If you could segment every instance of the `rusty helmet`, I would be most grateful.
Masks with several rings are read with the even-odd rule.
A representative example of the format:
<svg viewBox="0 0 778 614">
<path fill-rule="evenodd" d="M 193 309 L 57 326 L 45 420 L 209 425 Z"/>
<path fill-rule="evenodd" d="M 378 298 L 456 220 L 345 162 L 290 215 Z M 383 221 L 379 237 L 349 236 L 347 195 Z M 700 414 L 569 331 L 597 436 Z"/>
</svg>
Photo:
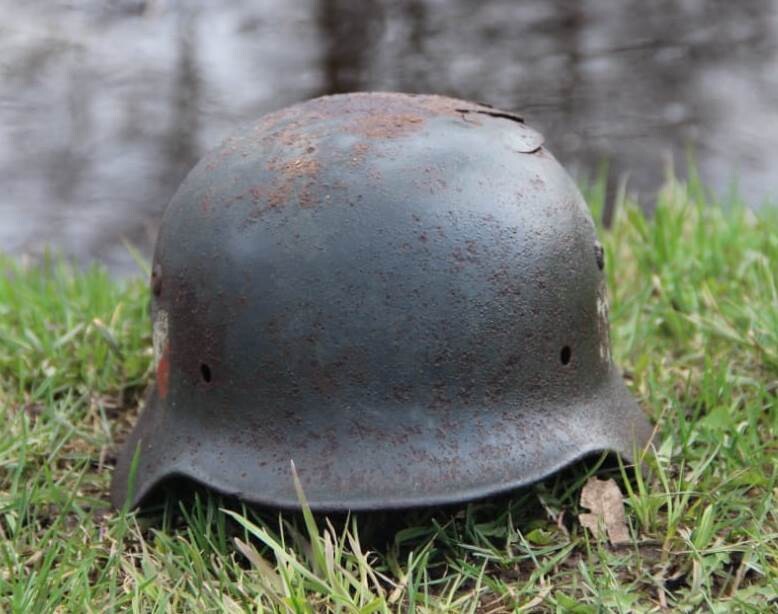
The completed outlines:
<svg viewBox="0 0 778 614">
<path fill-rule="evenodd" d="M 119 456 L 112 485 L 113 503 L 136 505 L 165 478 L 183 476 L 249 502 L 287 508 L 298 507 L 291 460 L 313 510 L 379 509 L 463 501 L 511 489 L 537 480 L 592 452 L 611 450 L 628 457 L 648 440 L 651 429 L 611 359 L 602 253 L 588 209 L 573 181 L 519 116 L 483 105 L 443 97 L 380 93 L 325 96 L 269 114 L 231 137 L 200 161 L 185 179 L 165 211 L 153 259 L 152 312 L 156 379 L 139 420 Z"/>
</svg>

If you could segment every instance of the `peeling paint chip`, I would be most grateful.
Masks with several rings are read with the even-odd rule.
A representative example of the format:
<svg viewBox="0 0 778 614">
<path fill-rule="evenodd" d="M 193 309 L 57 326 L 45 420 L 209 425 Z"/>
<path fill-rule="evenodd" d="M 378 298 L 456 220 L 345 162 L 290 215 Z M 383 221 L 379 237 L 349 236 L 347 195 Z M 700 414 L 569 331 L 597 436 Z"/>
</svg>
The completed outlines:
<svg viewBox="0 0 778 614">
<path fill-rule="evenodd" d="M 613 546 L 628 544 L 631 540 L 626 523 L 622 492 L 613 479 L 603 480 L 592 477 L 587 482 L 581 492 L 580 505 L 588 509 L 592 512 L 579 514 L 579 520 L 582 526 L 590 530 L 595 537 L 601 537 L 604 529 L 610 542 Z"/>
</svg>

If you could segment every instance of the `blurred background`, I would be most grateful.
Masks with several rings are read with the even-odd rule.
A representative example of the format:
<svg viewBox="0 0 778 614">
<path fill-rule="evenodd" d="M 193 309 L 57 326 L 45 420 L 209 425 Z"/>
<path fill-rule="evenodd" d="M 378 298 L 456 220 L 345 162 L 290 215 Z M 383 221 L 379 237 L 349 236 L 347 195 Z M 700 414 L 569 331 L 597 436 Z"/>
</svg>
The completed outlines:
<svg viewBox="0 0 778 614">
<path fill-rule="evenodd" d="M 438 93 L 481 101 L 519 112 L 546 135 L 546 144 L 576 176 L 588 178 L 607 160 L 612 186 L 624 175 L 648 206 L 671 159 L 683 176 L 687 146 L 693 148 L 704 182 L 724 194 L 736 183 L 741 194 L 755 208 L 778 195 L 778 3 L 773 0 L 586 0 L 219 0 L 68 0 L 0 0 L 0 251 L 35 257 L 48 245 L 85 263 L 98 258 L 119 276 L 137 271 L 123 239 L 150 255 L 161 212 L 189 168 L 239 124 L 282 106 L 321 94 L 358 90 L 391 90 Z"/>
</svg>

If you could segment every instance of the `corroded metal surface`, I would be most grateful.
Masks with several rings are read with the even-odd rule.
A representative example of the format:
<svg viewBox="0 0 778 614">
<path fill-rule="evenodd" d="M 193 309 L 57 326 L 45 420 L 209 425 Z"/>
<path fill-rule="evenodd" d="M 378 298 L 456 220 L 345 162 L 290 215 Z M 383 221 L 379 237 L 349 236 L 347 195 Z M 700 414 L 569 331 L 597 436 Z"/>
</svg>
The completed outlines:
<svg viewBox="0 0 778 614">
<path fill-rule="evenodd" d="M 274 113 L 245 128 L 203 159 L 185 180 L 166 210 L 155 254 L 152 309 L 157 380 L 148 405 L 119 459 L 111 495 L 117 505 L 125 501 L 131 455 L 139 447 L 138 472 L 130 503 L 138 504 L 161 479 L 180 474 L 253 502 L 296 507 L 289 462 L 293 460 L 313 509 L 369 509 L 456 501 L 497 492 L 534 481 L 589 452 L 611 448 L 627 456 L 647 440 L 650 428 L 610 360 L 602 255 L 587 208 L 573 182 L 520 117 L 477 104 L 440 97 L 393 94 L 354 94 L 321 98 Z"/>
</svg>

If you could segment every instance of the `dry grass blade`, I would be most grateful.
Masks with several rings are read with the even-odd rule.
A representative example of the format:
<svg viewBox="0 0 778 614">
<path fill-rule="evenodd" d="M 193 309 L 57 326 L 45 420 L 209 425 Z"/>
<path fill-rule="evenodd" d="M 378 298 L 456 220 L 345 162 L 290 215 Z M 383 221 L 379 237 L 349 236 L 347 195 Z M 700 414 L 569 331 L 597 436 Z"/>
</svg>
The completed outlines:
<svg viewBox="0 0 778 614">
<path fill-rule="evenodd" d="M 265 559 L 259 553 L 253 545 L 243 541 L 236 537 L 233 541 L 236 547 L 258 571 L 261 581 L 266 584 L 267 588 L 277 595 L 283 592 L 283 584 L 281 579 L 271 564 Z"/>
</svg>

